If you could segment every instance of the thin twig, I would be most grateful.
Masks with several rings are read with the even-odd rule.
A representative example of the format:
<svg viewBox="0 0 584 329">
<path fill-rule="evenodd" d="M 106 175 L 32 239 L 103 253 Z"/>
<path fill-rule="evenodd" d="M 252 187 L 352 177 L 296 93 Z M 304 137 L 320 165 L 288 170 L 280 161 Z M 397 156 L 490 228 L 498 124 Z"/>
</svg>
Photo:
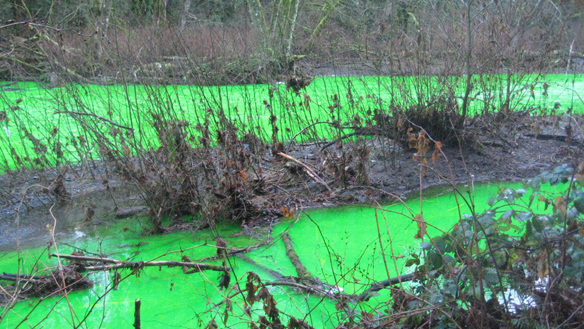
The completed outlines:
<svg viewBox="0 0 584 329">
<path fill-rule="evenodd" d="M 415 273 L 407 274 L 391 278 L 378 282 L 371 284 L 370 288 L 359 295 L 358 299 L 361 301 L 367 301 L 372 297 L 372 293 L 374 293 L 378 291 L 391 285 L 401 283 L 415 279 Z"/>
<path fill-rule="evenodd" d="M 92 113 L 83 112 L 67 111 L 55 111 L 54 114 L 70 114 L 81 115 L 90 116 L 94 117 L 103 121 L 105 121 L 115 126 L 129 130 L 134 130 L 133 128 L 122 125 L 112 121 L 112 120 L 103 117 Z"/>
<path fill-rule="evenodd" d="M 363 135 L 361 131 L 357 132 L 355 132 L 345 135 L 341 136 L 334 140 L 330 142 L 323 146 L 320 150 L 321 152 L 325 150 L 327 148 L 344 139 L 359 135 Z"/>
<path fill-rule="evenodd" d="M 325 186 L 329 192 L 333 192 L 326 182 L 321 178 L 308 166 L 302 162 L 282 152 L 280 152 L 277 154 L 303 167 L 306 171 L 309 176 L 318 183 L 319 183 Z"/>
<path fill-rule="evenodd" d="M 258 244 L 249 246 L 248 247 L 238 248 L 227 248 L 223 247 L 211 246 L 214 248 L 221 249 L 225 249 L 226 251 L 225 256 L 236 255 L 238 254 L 245 253 L 252 251 L 266 245 L 270 244 L 271 240 L 269 238 Z M 203 258 L 199 260 L 200 262 L 207 261 L 211 261 L 223 258 L 224 257 L 222 254 L 221 257 L 215 256 L 214 256 Z"/>
<path fill-rule="evenodd" d="M 289 152 L 289 150 L 296 137 L 308 129 L 318 124 L 331 123 L 327 121 L 318 121 L 314 123 L 309 125 L 301 130 L 293 136 L 286 147 L 286 152 Z"/>
</svg>

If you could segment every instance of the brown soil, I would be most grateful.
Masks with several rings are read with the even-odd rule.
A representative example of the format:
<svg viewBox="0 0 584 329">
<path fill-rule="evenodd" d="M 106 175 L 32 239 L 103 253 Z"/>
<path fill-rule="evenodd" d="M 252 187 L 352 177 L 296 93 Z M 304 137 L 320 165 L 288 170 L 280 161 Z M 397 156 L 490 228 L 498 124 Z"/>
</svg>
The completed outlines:
<svg viewBox="0 0 584 329">
<path fill-rule="evenodd" d="M 413 160 L 413 151 L 405 150 L 386 138 L 375 136 L 357 141 L 337 143 L 321 151 L 324 144 L 292 145 L 286 154 L 298 160 L 313 170 L 326 183 L 318 182 L 309 176 L 301 165 L 280 156 L 266 153 L 263 164 L 268 193 L 249 200 L 257 208 L 270 210 L 265 217 L 259 218 L 253 223 L 243 223 L 242 228 L 265 225 L 278 220 L 273 214 L 282 212 L 282 206 L 297 213 L 301 209 L 347 204 L 387 200 L 397 196 L 404 198 L 409 194 L 432 186 L 453 184 L 464 184 L 495 180 L 504 181 L 517 181 L 533 177 L 543 171 L 565 163 L 575 166 L 580 161 L 584 139 L 581 128 L 584 117 L 555 116 L 539 117 L 516 115 L 497 124 L 497 118 L 480 117 L 467 124 L 467 129 L 478 137 L 475 145 L 443 148 L 444 155 L 434 164 L 428 159 L 429 168 L 425 177 L 420 178 L 420 163 Z M 119 209 L 145 205 L 139 192 L 105 167 L 103 163 L 95 162 L 57 170 L 14 172 L 0 176 L 0 248 L 13 248 L 18 236 L 20 243 L 40 238 L 46 240 L 47 226 L 57 223 L 57 233 L 85 225 L 97 225 L 106 220 L 112 220 Z M 363 177 L 363 167 L 359 168 L 358 151 L 365 145 L 370 152 L 365 161 L 368 185 Z M 63 173 L 64 193 L 58 191 L 59 173 Z M 339 163 L 342 153 L 346 155 L 344 164 Z M 190 226 L 182 224 L 175 227 L 184 229 Z M 342 165 L 345 173 L 338 170 Z"/>
</svg>

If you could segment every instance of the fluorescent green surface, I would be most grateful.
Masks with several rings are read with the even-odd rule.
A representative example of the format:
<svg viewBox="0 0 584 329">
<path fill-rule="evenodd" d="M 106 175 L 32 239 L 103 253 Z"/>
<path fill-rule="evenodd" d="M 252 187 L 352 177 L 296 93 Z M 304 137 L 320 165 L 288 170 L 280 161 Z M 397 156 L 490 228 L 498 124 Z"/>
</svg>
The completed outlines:
<svg viewBox="0 0 584 329">
<path fill-rule="evenodd" d="M 285 91 L 284 85 L 254 85 L 213 87 L 123 85 L 103 86 L 78 84 L 56 89 L 44 89 L 42 85 L 30 82 L 18 83 L 0 91 L 0 111 L 5 111 L 8 121 L 0 122 L 0 126 L 9 130 L 10 136 L 0 130 L 0 171 L 16 168 L 15 154 L 19 156 L 27 166 L 32 166 L 37 158 L 47 156 L 46 162 L 52 165 L 64 161 L 55 157 L 53 150 L 60 142 L 66 161 L 79 162 L 98 155 L 95 146 L 76 148 L 80 137 L 90 141 L 90 135 L 69 114 L 55 114 L 60 111 L 91 113 L 121 125 L 135 129 L 135 143 L 147 149 L 159 147 L 149 112 L 164 113 L 166 120 L 188 120 L 191 134 L 198 134 L 194 128 L 208 117 L 212 131 L 216 126 L 217 112 L 221 110 L 240 128 L 240 133 L 252 130 L 265 140 L 272 140 L 272 129 L 269 123 L 272 114 L 276 119 L 278 141 L 287 140 L 304 128 L 318 121 L 330 121 L 351 122 L 357 114 L 364 120 L 370 120 L 374 109 L 387 110 L 391 104 L 406 106 L 452 93 L 461 102 L 464 91 L 463 79 L 454 77 L 320 77 L 315 79 L 300 96 Z M 584 105 L 579 91 L 584 90 L 584 75 L 514 75 L 509 78 L 509 108 L 519 110 L 528 110 L 533 114 L 563 113 L 571 110 L 575 113 L 584 113 Z M 474 113 L 497 111 L 506 101 L 508 76 L 498 75 L 473 76 L 473 89 L 470 95 L 470 110 Z M 320 139 L 338 135 L 338 131 L 327 125 L 317 125 L 296 138 L 300 140 L 314 138 L 315 132 Z M 94 124 L 95 128 L 107 134 L 115 127 L 105 120 L 87 115 L 78 117 Z M 35 152 L 23 126 L 47 148 Z M 341 105 L 332 110 L 334 103 Z M 53 137 L 54 128 L 58 128 Z"/>
<path fill-rule="evenodd" d="M 147 268 L 140 272 L 140 277 L 131 276 L 120 284 L 119 290 L 110 292 L 104 299 L 97 300 L 112 283 L 112 273 L 97 273 L 89 276 L 97 283 L 92 289 L 70 293 L 67 297 L 75 313 L 72 317 L 67 300 L 60 296 L 47 299 L 35 309 L 21 328 L 32 327 L 44 319 L 54 306 L 54 310 L 42 324 L 46 328 L 63 328 L 71 326 L 73 316 L 76 324 L 87 315 L 83 328 L 111 328 L 128 327 L 132 324 L 134 299 L 142 299 L 142 324 L 144 328 L 198 327 L 199 316 L 205 325 L 214 316 L 219 323 L 225 306 L 213 309 L 212 305 L 223 300 L 224 294 L 216 288 L 220 278 L 217 272 L 207 271 L 184 276 L 180 268 Z M 363 292 L 371 282 L 387 279 L 387 272 L 380 249 L 375 210 L 368 206 L 352 206 L 339 208 L 311 210 L 289 230 L 296 249 L 302 261 L 311 273 L 332 284 L 336 282 L 346 293 Z M 136 220 L 114 222 L 110 226 L 83 229 L 88 236 L 73 238 L 73 233 L 59 242 L 59 252 L 68 253 L 74 251 L 62 242 L 96 253 L 102 252 L 109 257 L 120 259 L 151 260 L 165 253 L 170 253 L 158 260 L 180 260 L 182 250 L 198 246 L 183 253 L 193 260 L 216 254 L 212 232 L 180 233 L 144 237 L 140 235 L 140 227 Z M 388 233 L 389 229 L 394 255 L 405 254 L 418 249 L 420 241 L 412 239 L 417 230 L 416 223 L 403 215 L 386 212 L 386 221 L 378 210 L 381 234 L 390 276 L 396 276 L 395 267 L 402 274 L 409 270 L 403 267 L 405 259 L 397 259 L 394 266 Z M 298 317 L 314 308 L 307 319 L 316 328 L 334 328 L 338 323 L 337 312 L 333 303 L 325 298 L 311 297 L 307 299 L 287 288 L 271 287 L 270 291 L 274 296 L 281 311 Z M 447 231 L 458 219 L 458 211 L 454 196 L 446 188 L 428 192 L 423 204 L 424 218 L 429 225 Z M 257 262 L 284 275 L 296 275 L 295 270 L 285 254 L 283 243 L 277 240 L 271 247 L 259 249 L 246 254 Z M 0 323 L 0 328 L 12 328 L 36 305 L 38 299 L 16 303 L 4 321 Z M 482 184 L 476 187 L 475 196 L 478 211 L 486 209 L 486 200 L 503 187 L 519 188 L 521 184 Z M 45 248 L 23 250 L 20 255 L 26 273 L 37 260 L 42 264 L 55 265 L 56 259 L 48 260 Z M 236 277 L 242 279 L 240 286 L 244 287 L 247 271 L 256 271 L 264 282 L 274 280 L 269 275 L 235 257 L 230 259 Z M 233 238 L 228 236 L 238 231 L 237 227 L 222 227 L 220 231 L 230 247 L 241 247 L 258 243 L 246 237 Z M 18 263 L 16 252 L 0 255 L 0 272 L 16 272 Z M 382 291 L 382 295 L 361 306 L 367 309 L 387 300 L 388 294 Z M 274 228 L 273 237 L 288 228 L 293 221 L 284 221 Z M 247 328 L 242 319 L 231 316 L 228 324 L 238 328 Z M 232 300 L 236 314 L 241 314 L 242 296 L 234 296 Z M 406 203 L 415 214 L 420 212 L 419 200 L 412 199 Z M 384 208 L 398 213 L 407 212 L 402 204 L 393 204 Z M 256 304 L 253 319 L 262 314 L 261 304 Z M 123 247 L 140 242 L 149 242 L 139 247 Z M 437 229 L 429 229 L 430 235 L 438 235 Z M 462 206 L 461 213 L 469 213 L 468 207 Z M 129 271 L 124 269 L 122 276 L 129 275 Z M 231 286 L 236 282 L 232 276 Z"/>
</svg>

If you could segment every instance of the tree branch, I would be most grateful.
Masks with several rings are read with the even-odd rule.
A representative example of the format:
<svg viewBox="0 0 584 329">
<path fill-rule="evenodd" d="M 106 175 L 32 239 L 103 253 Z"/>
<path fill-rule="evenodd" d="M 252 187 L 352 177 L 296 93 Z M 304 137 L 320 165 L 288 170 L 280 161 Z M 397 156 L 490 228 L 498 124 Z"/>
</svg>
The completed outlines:
<svg viewBox="0 0 584 329">
<path fill-rule="evenodd" d="M 309 167 L 305 164 L 298 160 L 282 152 L 280 152 L 277 154 L 303 167 L 306 171 L 309 176 L 318 183 L 319 183 L 325 186 L 329 192 L 333 192 L 326 182 L 321 178 Z"/>
<path fill-rule="evenodd" d="M 62 254 L 51 254 L 51 257 L 56 257 L 84 262 L 100 262 L 103 264 L 90 264 L 83 266 L 83 270 L 88 271 L 98 271 L 124 268 L 128 268 L 132 269 L 146 267 L 158 267 L 162 266 L 171 267 L 177 267 L 177 266 L 190 268 L 194 268 L 197 270 L 191 273 L 197 272 L 205 270 L 219 271 L 223 272 L 232 270 L 228 267 L 209 264 L 192 262 L 172 261 L 134 261 L 126 262 L 108 258 L 81 256 Z"/>
<path fill-rule="evenodd" d="M 113 121 L 98 115 L 91 113 L 82 112 L 66 111 L 55 111 L 54 114 L 70 114 L 81 115 L 90 116 L 94 117 L 103 121 L 105 121 L 115 126 L 126 129 L 130 130 L 134 130 L 134 129 L 130 127 L 124 126 Z"/>
</svg>

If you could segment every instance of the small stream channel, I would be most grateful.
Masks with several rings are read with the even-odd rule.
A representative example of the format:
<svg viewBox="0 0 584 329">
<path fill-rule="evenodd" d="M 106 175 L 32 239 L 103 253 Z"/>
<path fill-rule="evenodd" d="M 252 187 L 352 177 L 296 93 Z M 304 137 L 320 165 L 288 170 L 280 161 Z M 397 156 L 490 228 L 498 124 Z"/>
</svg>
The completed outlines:
<svg viewBox="0 0 584 329">
<path fill-rule="evenodd" d="M 294 267 L 286 255 L 284 245 L 278 238 L 280 233 L 288 229 L 301 260 L 310 272 L 325 282 L 335 283 L 347 293 L 359 293 L 367 289 L 371 283 L 387 279 L 387 271 L 392 277 L 396 275 L 395 267 L 402 275 L 410 270 L 403 266 L 409 251 L 418 249 L 420 241 L 413 238 L 418 229 L 416 223 L 400 213 L 409 214 L 403 204 L 392 204 L 384 206 L 385 212 L 366 205 L 309 210 L 297 220 L 283 220 L 273 228 L 274 243 L 245 254 L 259 264 L 284 275 L 296 275 Z M 82 328 L 113 328 L 130 327 L 133 322 L 134 300 L 142 300 L 142 328 L 190 328 L 205 327 L 212 318 L 222 325 L 225 306 L 213 307 L 225 299 L 226 291 L 218 288 L 220 273 L 208 271 L 185 275 L 180 268 L 157 268 L 149 267 L 122 281 L 118 290 L 103 293 L 112 286 L 113 272 L 99 272 L 88 275 L 95 284 L 90 290 L 76 291 L 65 296 L 54 296 L 41 301 L 34 299 L 18 302 L 0 324 L 0 328 L 13 328 L 20 324 L 20 328 L 59 328 L 72 327 L 83 321 Z M 182 254 L 194 260 L 216 254 L 214 233 L 207 231 L 193 233 L 175 233 L 156 236 L 142 236 L 140 220 L 135 219 L 113 220 L 100 226 L 89 227 L 58 235 L 57 247 L 60 253 L 70 253 L 76 250 L 72 246 L 96 254 L 103 254 L 110 258 L 147 261 L 165 255 L 157 260 L 180 260 Z M 301 294 L 289 288 L 269 287 L 279 310 L 286 314 L 302 318 L 316 328 L 332 328 L 342 321 L 333 301 L 326 298 Z M 458 220 L 457 202 L 450 188 L 436 188 L 424 192 L 423 212 L 426 222 L 437 227 L 428 229 L 431 236 L 439 235 L 438 229 L 447 230 Z M 47 257 L 47 244 L 0 254 L 0 272 L 23 273 L 56 265 L 56 259 Z M 237 257 L 231 257 L 229 265 L 233 267 L 231 286 L 240 280 L 239 287 L 244 288 L 248 270 L 258 273 L 264 282 L 275 280 L 261 268 L 256 267 Z M 230 247 L 243 247 L 256 244 L 264 239 L 265 229 L 258 229 L 258 239 L 236 235 L 241 230 L 235 226 L 223 226 L 218 230 Z M 486 201 L 502 187 L 521 188 L 521 183 L 476 184 L 474 192 L 474 201 L 479 212 L 487 207 Z M 231 290 L 234 314 L 229 317 L 226 327 L 247 329 L 246 318 L 243 314 L 243 297 Z M 388 294 L 382 290 L 381 295 L 358 305 L 357 314 L 363 309 L 375 313 L 384 312 L 374 307 L 387 300 Z M 415 214 L 420 213 L 420 201 L 414 196 L 405 203 Z M 386 270 L 379 244 L 378 223 L 388 265 Z M 261 303 L 256 303 L 252 312 L 253 319 L 262 314 Z M 461 213 L 469 213 L 468 206 L 461 206 Z M 121 270 L 121 277 L 127 276 L 131 270 Z"/>
</svg>

